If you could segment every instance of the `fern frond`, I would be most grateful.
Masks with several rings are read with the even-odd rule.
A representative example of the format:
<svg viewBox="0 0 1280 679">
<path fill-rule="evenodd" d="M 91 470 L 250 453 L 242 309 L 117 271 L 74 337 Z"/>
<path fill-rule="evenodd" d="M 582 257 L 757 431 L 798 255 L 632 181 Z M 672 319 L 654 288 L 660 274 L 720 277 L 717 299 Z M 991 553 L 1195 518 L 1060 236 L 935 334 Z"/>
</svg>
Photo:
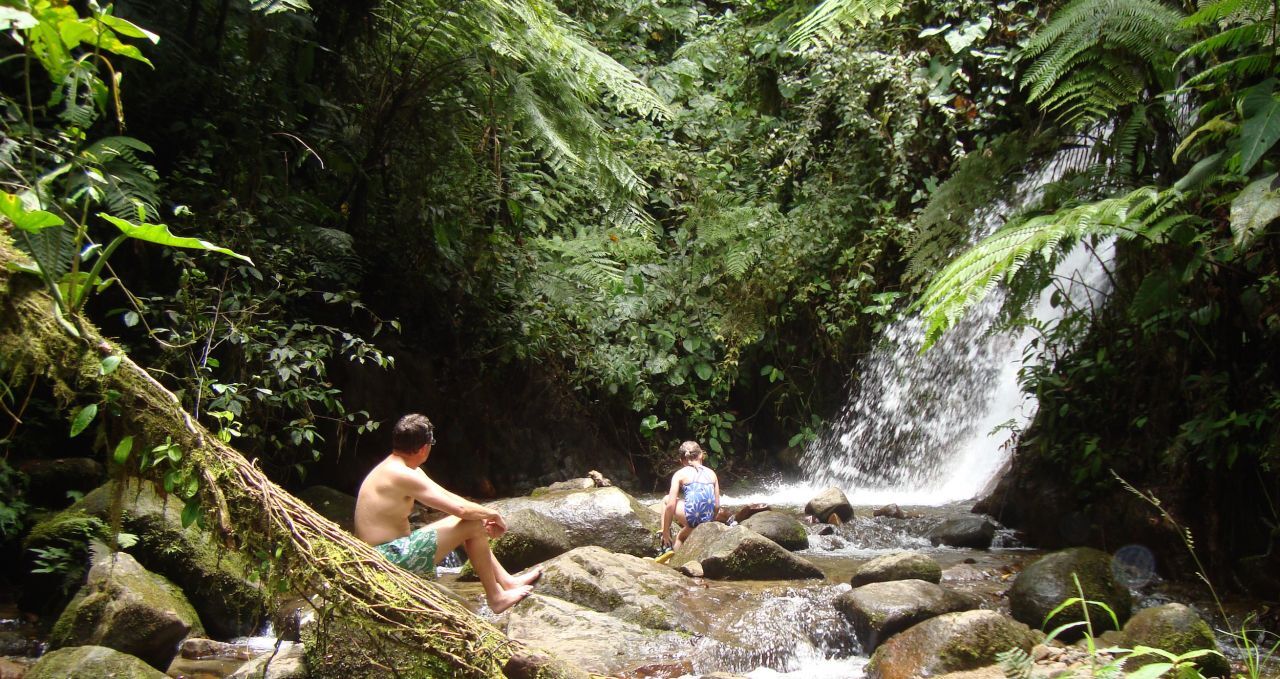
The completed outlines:
<svg viewBox="0 0 1280 679">
<path fill-rule="evenodd" d="M 307 0 L 250 0 L 249 5 L 250 9 L 268 15 L 281 12 L 310 12 L 311 8 Z"/>
<path fill-rule="evenodd" d="M 1187 89 L 1231 80 L 1240 81 L 1262 76 L 1269 73 L 1272 68 L 1271 57 L 1264 53 L 1247 55 L 1226 61 L 1204 70 L 1190 78 L 1183 84 L 1181 89 Z"/>
<path fill-rule="evenodd" d="M 1270 37 L 1271 27 L 1267 24 L 1260 21 L 1229 28 L 1208 37 L 1190 46 L 1177 56 L 1176 63 L 1180 63 L 1188 59 L 1209 55 L 1222 50 L 1232 50 L 1247 46 L 1261 45 Z"/>
<path fill-rule="evenodd" d="M 821 0 L 823 1 L 798 23 L 787 42 L 792 48 L 803 48 L 819 43 L 833 43 L 841 34 L 844 27 L 851 25 L 865 25 L 878 20 L 891 18 L 903 9 L 903 0 Z"/>
<path fill-rule="evenodd" d="M 1112 236 L 1130 238 L 1163 224 L 1180 200 L 1181 194 L 1174 190 L 1161 191 L 1153 187 L 1143 187 L 1127 195 L 1069 208 L 1007 226 L 959 256 L 933 278 L 912 309 L 919 310 L 927 325 L 926 348 L 958 320 L 965 312 L 989 293 L 1002 280 L 1009 281 L 1033 258 L 1052 259 L 1068 244 L 1090 236 Z"/>
<path fill-rule="evenodd" d="M 1241 16 L 1264 17 L 1273 9 L 1273 3 L 1269 0 L 1218 0 L 1201 4 L 1197 11 L 1185 18 L 1182 23 L 1182 27 L 1188 29 L 1207 26 L 1212 26 L 1224 21 Z"/>
<path fill-rule="evenodd" d="M 137 220 L 140 207 L 148 220 L 158 218 L 159 193 L 156 183 L 158 176 L 154 168 L 140 157 L 138 153 L 152 153 L 152 148 L 134 137 L 114 136 L 97 140 L 79 153 L 81 162 L 94 171 L 92 178 L 84 174 L 72 175 L 68 187 L 73 193 L 86 189 L 105 206 L 107 212 L 119 218 Z"/>
</svg>

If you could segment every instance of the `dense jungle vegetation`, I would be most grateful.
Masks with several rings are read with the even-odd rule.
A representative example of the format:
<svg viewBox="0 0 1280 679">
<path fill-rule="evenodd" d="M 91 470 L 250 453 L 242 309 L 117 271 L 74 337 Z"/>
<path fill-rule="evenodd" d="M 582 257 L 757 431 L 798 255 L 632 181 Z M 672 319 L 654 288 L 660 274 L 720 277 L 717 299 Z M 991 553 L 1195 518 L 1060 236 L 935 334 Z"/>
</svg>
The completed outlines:
<svg viewBox="0 0 1280 679">
<path fill-rule="evenodd" d="M 1063 514 L 1126 495 L 1110 471 L 1163 493 L 1220 559 L 1269 551 L 1276 522 L 1279 386 L 1274 356 L 1280 317 L 1276 140 L 1280 139 L 1275 3 L 1256 1 L 1075 0 L 1070 3 L 828 0 L 819 5 L 763 0 L 485 0 L 200 0 L 114 3 L 5 0 L 0 6 L 5 231 L 29 256 L 69 334 L 86 318 L 117 339 L 198 419 L 286 484 L 354 455 L 378 422 L 415 408 L 454 425 L 478 456 L 452 463 L 460 488 L 479 495 L 503 492 L 554 473 L 553 449 L 528 439 L 563 439 L 570 428 L 623 457 L 636 480 L 653 479 L 674 440 L 704 440 L 715 465 L 744 473 L 812 440 L 844 399 L 858 361 L 893 316 L 922 312 L 936 337 L 998 283 L 1009 289 L 1004 323 L 1025 326 L 1030 299 L 1055 282 L 1052 265 L 1071 245 L 1117 239 L 1108 305 L 1073 309 L 1027 349 L 1048 358 L 1022 375 L 1043 406 L 1035 423 L 1018 437 L 1019 462 L 1063 481 Z M 0 531 L 16 536 L 27 517 L 16 460 L 70 448 L 120 453 L 108 395 L 55 393 L 36 376 L 0 355 Z M 1088 160 L 975 245 L 971 220 L 1064 148 Z M 152 464 L 162 466 L 165 441 L 142 441 Z M 507 426 L 534 434 L 502 439 Z"/>
</svg>

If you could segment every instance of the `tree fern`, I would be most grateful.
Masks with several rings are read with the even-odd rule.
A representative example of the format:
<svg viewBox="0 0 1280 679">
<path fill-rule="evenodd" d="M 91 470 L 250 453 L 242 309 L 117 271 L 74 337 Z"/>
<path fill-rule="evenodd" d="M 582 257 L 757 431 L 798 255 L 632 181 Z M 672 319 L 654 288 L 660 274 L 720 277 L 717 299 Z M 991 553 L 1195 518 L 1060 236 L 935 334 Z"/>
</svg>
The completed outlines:
<svg viewBox="0 0 1280 679">
<path fill-rule="evenodd" d="M 983 298 L 1002 280 L 1009 281 L 1033 258 L 1052 260 L 1070 243 L 1092 236 L 1113 236 L 1128 238 L 1143 234 L 1153 237 L 1190 217 L 1175 211 L 1182 195 L 1175 191 L 1161 191 L 1152 187 L 1143 187 L 1127 195 L 1069 208 L 1008 226 L 982 241 L 953 261 L 933 278 L 913 308 L 920 310 L 927 323 L 926 347 L 930 345 L 971 307 Z"/>
<path fill-rule="evenodd" d="M 793 47 L 800 48 L 823 42 L 830 43 L 839 38 L 845 27 L 855 24 L 865 25 L 873 21 L 892 17 L 902 10 L 903 0 L 824 0 L 798 23 L 787 43 Z"/>
<path fill-rule="evenodd" d="M 84 171 L 68 174 L 67 195 L 77 195 L 85 191 L 105 207 L 107 212 L 122 219 L 137 219 L 141 208 L 144 220 L 158 217 L 159 194 L 156 185 L 158 175 L 150 164 L 141 159 L 138 153 L 151 153 L 151 147 L 132 137 L 116 136 L 96 140 L 78 154 L 78 161 Z"/>
</svg>

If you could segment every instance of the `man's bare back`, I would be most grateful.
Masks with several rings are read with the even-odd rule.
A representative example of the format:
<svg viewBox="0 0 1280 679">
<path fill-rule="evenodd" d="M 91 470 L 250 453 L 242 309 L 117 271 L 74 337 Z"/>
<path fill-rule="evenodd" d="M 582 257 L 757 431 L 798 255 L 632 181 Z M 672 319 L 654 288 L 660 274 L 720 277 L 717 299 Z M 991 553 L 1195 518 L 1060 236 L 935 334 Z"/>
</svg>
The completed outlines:
<svg viewBox="0 0 1280 679">
<path fill-rule="evenodd" d="M 405 476 L 409 474 L 426 475 L 421 469 L 409 469 L 402 456 L 392 454 L 378 464 L 366 477 L 359 490 L 355 514 L 355 530 L 357 537 L 372 545 L 382 544 L 409 534 L 410 526 L 408 518 L 414 507 L 413 487 L 417 484 L 407 483 Z"/>
</svg>

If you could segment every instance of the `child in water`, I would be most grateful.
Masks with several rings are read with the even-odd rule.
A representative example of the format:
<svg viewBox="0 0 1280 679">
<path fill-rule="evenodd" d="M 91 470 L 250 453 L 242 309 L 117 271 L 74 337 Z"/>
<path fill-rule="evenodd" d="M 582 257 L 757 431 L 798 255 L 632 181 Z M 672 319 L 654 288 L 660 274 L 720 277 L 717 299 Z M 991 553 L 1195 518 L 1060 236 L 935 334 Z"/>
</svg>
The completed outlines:
<svg viewBox="0 0 1280 679">
<path fill-rule="evenodd" d="M 704 452 L 696 442 L 687 441 L 682 443 L 679 450 L 684 466 L 673 475 L 669 493 L 664 499 L 661 535 L 662 545 L 677 550 L 696 526 L 715 519 L 720 503 L 720 490 L 716 473 L 703 465 Z M 672 546 L 670 535 L 672 518 L 682 526 Z M 684 501 L 677 500 L 683 489 Z"/>
</svg>

